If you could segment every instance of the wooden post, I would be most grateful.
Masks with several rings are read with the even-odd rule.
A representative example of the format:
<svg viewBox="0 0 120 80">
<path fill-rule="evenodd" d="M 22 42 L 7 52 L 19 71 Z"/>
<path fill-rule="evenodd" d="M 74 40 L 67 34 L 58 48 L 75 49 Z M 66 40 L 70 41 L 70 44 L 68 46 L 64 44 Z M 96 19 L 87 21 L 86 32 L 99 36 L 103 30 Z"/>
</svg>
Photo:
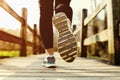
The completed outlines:
<svg viewBox="0 0 120 80">
<path fill-rule="evenodd" d="M 20 53 L 20 56 L 27 56 L 27 49 L 26 51 L 27 43 L 27 38 L 26 40 L 27 36 L 27 10 L 28 9 L 24 8 L 22 10 L 22 16 L 23 20 L 21 28 L 21 35 L 22 41 Z"/>
<path fill-rule="evenodd" d="M 37 26 L 38 25 L 34 24 L 34 28 L 33 37 L 33 45 L 34 43 L 33 50 L 33 54 L 37 54 L 37 49 L 36 45 L 37 35 Z"/>
<path fill-rule="evenodd" d="M 81 57 L 87 57 L 87 48 L 88 47 L 84 46 L 84 41 L 87 36 L 87 25 L 84 26 L 84 20 L 87 16 L 87 9 L 83 9 L 82 14 L 82 26 L 81 30 L 82 32 L 81 45 Z"/>
<path fill-rule="evenodd" d="M 119 27 L 120 17 L 120 0 L 107 0 L 107 10 L 108 16 L 107 14 L 108 20 L 108 24 L 107 22 L 108 26 L 108 31 L 109 29 L 108 33 L 109 37 L 108 43 L 108 47 L 109 59 L 111 63 L 116 65 L 120 65 L 120 42 L 119 29 L 120 25 Z"/>
</svg>

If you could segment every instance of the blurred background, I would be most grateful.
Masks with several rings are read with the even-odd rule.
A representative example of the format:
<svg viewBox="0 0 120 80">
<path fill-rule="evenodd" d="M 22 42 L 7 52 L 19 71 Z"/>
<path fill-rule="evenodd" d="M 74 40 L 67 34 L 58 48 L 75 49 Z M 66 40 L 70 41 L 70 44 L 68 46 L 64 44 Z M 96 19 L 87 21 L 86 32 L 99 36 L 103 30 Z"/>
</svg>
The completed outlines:
<svg viewBox="0 0 120 80">
<path fill-rule="evenodd" d="M 22 14 L 22 8 L 27 8 L 28 11 L 27 22 L 33 30 L 33 25 L 36 24 L 37 24 L 37 31 L 38 29 L 37 33 L 39 34 L 39 16 L 40 18 L 39 11 L 40 13 L 39 8 L 38 0 L 5 0 L 5 1 L 17 14 L 21 16 Z M 73 21 L 72 25 L 75 25 L 76 27 L 76 29 L 80 29 L 81 21 L 81 15 L 82 9 L 86 8 L 87 10 L 88 8 L 88 14 L 92 14 L 90 13 L 94 10 L 101 0 L 71 0 L 71 5 L 70 5 L 73 9 Z M 0 6 L 0 30 L 3 31 L 4 31 L 18 37 L 20 37 L 21 23 L 19 22 L 8 13 L 2 8 Z M 0 56 L 19 56 L 19 53 L 20 45 L 13 43 L 8 42 L 0 40 Z M 95 33 L 96 33 L 101 30 L 105 29 L 105 23 L 104 24 L 105 20 L 105 11 L 106 10 L 102 11 L 101 12 L 95 19 L 96 22 L 92 21 L 91 22 L 88 27 L 88 29 L 90 29 L 94 22 L 95 23 L 94 26 L 95 26 L 93 30 L 91 31 L 89 30 L 88 32 L 88 36 L 93 35 Z M 28 36 L 27 40 L 32 42 L 33 41 L 33 37 L 31 36 L 32 34 L 31 32 L 27 31 L 27 38 Z M 54 34 L 54 44 L 56 48 L 56 43 L 57 33 L 54 29 L 55 36 Z M 93 51 L 92 53 L 96 52 L 94 51 L 95 45 L 92 45 L 92 49 L 91 50 L 91 46 L 87 48 L 89 48 L 89 52 Z M 28 54 L 32 54 L 32 47 L 27 47 L 28 51 Z M 97 26 L 104 26 L 99 29 L 98 30 Z M 71 29 L 73 28 L 72 26 Z M 97 22 L 96 20 L 97 18 Z"/>
</svg>

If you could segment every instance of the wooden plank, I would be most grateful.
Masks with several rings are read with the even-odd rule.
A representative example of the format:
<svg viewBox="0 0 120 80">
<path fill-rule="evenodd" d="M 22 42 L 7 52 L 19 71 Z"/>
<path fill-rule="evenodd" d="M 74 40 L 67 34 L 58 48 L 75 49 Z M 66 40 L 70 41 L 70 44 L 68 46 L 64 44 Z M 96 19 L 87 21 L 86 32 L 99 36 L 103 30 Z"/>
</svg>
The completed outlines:
<svg viewBox="0 0 120 80">
<path fill-rule="evenodd" d="M 28 30 L 32 32 L 33 34 L 34 30 L 27 24 L 27 26 Z"/>
<path fill-rule="evenodd" d="M 84 22 L 84 25 L 87 25 L 93 18 L 97 16 L 100 11 L 104 9 L 107 5 L 107 4 L 106 0 L 102 0 L 100 4 L 96 7 L 95 11 L 91 12 L 93 13 L 87 17 Z"/>
<path fill-rule="evenodd" d="M 23 18 L 18 15 L 7 3 L 3 0 L 0 0 L 0 7 L 2 7 L 4 9 L 11 15 L 16 19 L 22 23 L 23 22 Z"/>
<path fill-rule="evenodd" d="M 51 73 L 50 71 L 50 73 L 48 72 L 44 73 L 46 72 L 38 73 L 32 73 L 34 72 L 30 73 L 25 72 L 23 73 L 15 73 L 10 72 L 6 73 L 0 73 L 1 77 L 8 77 L 6 76 L 15 77 L 54 77 L 52 78 L 57 77 L 63 77 L 61 78 L 68 77 L 75 77 L 73 78 L 78 77 L 119 77 L 120 75 L 120 73 L 115 74 L 117 73 L 103 73 L 95 72 L 91 72 L 85 73 L 87 72 L 78 73 L 76 72 L 75 74 L 71 72 L 67 73 L 68 72 L 60 72 L 56 73 L 56 72 Z"/>
<path fill-rule="evenodd" d="M 18 15 L 7 3 L 3 0 L 0 0 L 0 7 L 2 7 L 4 9 L 11 15 L 15 18 L 22 23 L 23 23 L 23 18 Z M 28 28 L 31 32 L 34 32 L 32 28 L 27 24 Z"/>
<path fill-rule="evenodd" d="M 108 44 L 108 51 L 110 58 L 109 58 L 111 63 L 114 64 L 115 60 L 114 62 L 114 52 L 115 54 L 114 50 L 115 52 L 114 47 L 114 35 L 113 28 L 114 30 L 113 26 L 114 28 L 113 17 L 113 9 L 111 8 L 113 8 L 112 4 L 112 0 L 108 0 L 107 3 L 108 4 L 107 7 L 107 14 L 108 22 L 107 20 L 108 30 L 109 30 L 108 33 L 108 39 L 109 37 Z"/>
<path fill-rule="evenodd" d="M 99 33 L 87 38 L 84 40 L 84 44 L 85 46 L 96 43 L 97 42 L 103 42 L 108 40 L 108 29 L 105 30 Z"/>
<path fill-rule="evenodd" d="M 108 19 L 108 23 L 107 23 L 109 31 L 108 33 L 109 35 L 108 34 L 109 38 L 108 44 L 109 42 L 108 46 L 108 50 L 110 57 L 109 58 L 112 64 L 120 65 L 120 52 L 119 54 L 120 50 L 120 45 L 118 44 L 120 44 L 119 29 L 119 25 L 118 25 L 120 22 L 120 0 L 108 0 L 107 3 L 108 3 L 107 10 L 108 14 L 107 15 Z"/>
<path fill-rule="evenodd" d="M 109 30 L 108 33 L 109 38 L 108 45 L 109 43 L 108 47 L 109 46 L 108 48 L 109 54 L 114 54 L 114 46 L 113 48 L 114 44 L 114 41 L 113 43 L 114 39 L 113 28 L 113 15 L 112 4 L 112 0 L 109 0 L 108 2 L 109 6 L 108 4 L 107 9 L 108 14 L 107 12 L 108 22 L 107 20 L 108 30 Z"/>
<path fill-rule="evenodd" d="M 22 44 L 22 39 L 13 35 L 0 30 L 0 40 L 1 40 L 14 43 L 18 44 Z"/>
<path fill-rule="evenodd" d="M 120 77 L 75 77 L 77 78 L 71 77 L 53 77 L 55 78 L 51 77 L 22 77 L 24 78 L 20 77 L 9 77 L 4 79 L 4 77 L 0 77 L 0 80 L 17 80 L 15 79 L 20 80 L 115 80 L 113 79 L 118 80 L 120 80 Z"/>
<path fill-rule="evenodd" d="M 62 60 L 58 54 L 59 53 L 55 53 L 56 61 L 57 68 L 46 68 L 41 66 L 41 64 L 45 55 L 33 55 L 26 57 L 22 57 L 10 58 L 2 59 L 0 63 L 0 79 L 3 80 L 102 80 L 119 80 L 120 78 L 120 67 L 118 66 L 107 65 L 107 64 L 100 62 L 100 60 L 95 59 L 91 59 L 79 58 L 77 57 L 75 61 L 72 63 L 67 63 Z M 81 64 L 78 64 L 79 63 Z"/>
<path fill-rule="evenodd" d="M 27 46 L 32 46 L 30 47 L 34 46 L 33 42 L 27 41 L 26 45 L 27 43 Z"/>
</svg>

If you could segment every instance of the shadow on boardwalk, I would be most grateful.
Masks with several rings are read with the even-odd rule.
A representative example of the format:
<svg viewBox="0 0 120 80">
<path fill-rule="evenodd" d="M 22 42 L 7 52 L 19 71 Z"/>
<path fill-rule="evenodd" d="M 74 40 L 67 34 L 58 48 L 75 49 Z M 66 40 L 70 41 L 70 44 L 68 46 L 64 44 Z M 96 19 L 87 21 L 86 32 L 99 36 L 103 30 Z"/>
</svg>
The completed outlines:
<svg viewBox="0 0 120 80">
<path fill-rule="evenodd" d="M 41 64 L 43 59 L 45 55 L 33 55 L 26 57 L 24 57 L 8 58 L 0 60 L 0 80 L 120 80 L 120 67 L 118 66 L 106 65 L 108 64 L 103 63 L 98 60 L 92 59 L 78 58 L 72 63 L 67 63 L 62 60 L 59 56 L 59 55 L 56 54 L 56 62 L 57 68 L 50 68 L 52 69 L 42 67 Z"/>
</svg>

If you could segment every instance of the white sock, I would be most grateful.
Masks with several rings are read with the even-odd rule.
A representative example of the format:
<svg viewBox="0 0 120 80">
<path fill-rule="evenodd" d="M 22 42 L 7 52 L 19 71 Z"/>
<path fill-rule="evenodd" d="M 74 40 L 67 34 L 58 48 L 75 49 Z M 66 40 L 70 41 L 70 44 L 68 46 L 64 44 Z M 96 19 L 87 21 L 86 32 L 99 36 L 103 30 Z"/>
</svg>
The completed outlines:
<svg viewBox="0 0 120 80">
<path fill-rule="evenodd" d="M 55 55 L 49 55 L 48 53 L 47 57 L 53 57 Z"/>
</svg>

